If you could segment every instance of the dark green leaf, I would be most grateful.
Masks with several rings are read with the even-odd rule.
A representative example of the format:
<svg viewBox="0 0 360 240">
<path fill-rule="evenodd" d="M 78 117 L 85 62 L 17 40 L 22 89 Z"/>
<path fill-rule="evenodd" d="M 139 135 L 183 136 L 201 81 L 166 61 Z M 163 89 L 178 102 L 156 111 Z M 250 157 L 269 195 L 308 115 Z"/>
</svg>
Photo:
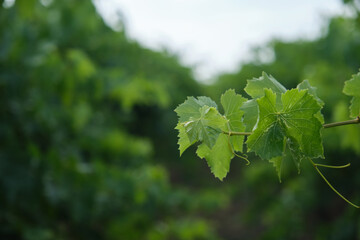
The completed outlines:
<svg viewBox="0 0 360 240">
<path fill-rule="evenodd" d="M 282 155 L 282 142 L 284 137 L 293 139 L 297 143 L 302 154 L 309 157 L 323 157 L 323 150 L 320 132 L 322 125 L 320 121 L 314 115 L 320 111 L 321 107 L 312 95 L 308 94 L 307 90 L 298 91 L 297 89 L 290 90 L 281 95 L 281 106 L 276 104 L 276 95 L 271 89 L 265 89 L 265 96 L 257 100 L 259 107 L 259 124 L 252 134 L 248 139 L 247 144 L 250 150 L 254 152 L 264 159 L 270 159 Z"/>
</svg>

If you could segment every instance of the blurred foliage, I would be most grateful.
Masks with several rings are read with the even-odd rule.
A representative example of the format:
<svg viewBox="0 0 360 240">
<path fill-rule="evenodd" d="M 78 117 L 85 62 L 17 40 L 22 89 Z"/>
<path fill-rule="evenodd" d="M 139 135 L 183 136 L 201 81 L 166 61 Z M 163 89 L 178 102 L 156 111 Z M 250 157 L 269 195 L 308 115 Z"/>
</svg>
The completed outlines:
<svg viewBox="0 0 360 240">
<path fill-rule="evenodd" d="M 12 7 L 2 0 L 0 8 L 0 131 L 1 135 L 0 166 L 0 238 L 37 240 L 58 239 L 217 239 L 211 222 L 201 216 L 224 206 L 228 200 L 209 190 L 192 191 L 183 187 L 172 187 L 167 169 L 160 163 L 170 158 L 177 160 L 176 134 L 173 130 L 176 117 L 172 109 L 187 95 L 200 95 L 200 88 L 193 78 L 191 70 L 180 65 L 176 57 L 166 52 L 156 52 L 145 48 L 127 37 L 124 32 L 115 32 L 106 26 L 90 1 L 41 1 L 17 0 Z"/>
<path fill-rule="evenodd" d="M 278 180 L 271 165 L 251 155 L 252 163 L 248 168 L 240 159 L 233 160 L 229 175 L 222 184 L 211 175 L 205 161 L 195 158 L 194 149 L 189 149 L 179 158 L 175 127 L 177 120 L 173 109 L 188 96 L 210 95 L 215 100 L 229 87 L 246 96 L 243 90 L 247 79 L 260 76 L 266 70 L 290 89 L 305 78 L 318 89 L 319 97 L 325 101 L 325 122 L 348 120 L 348 106 L 350 98 L 342 94 L 343 83 L 360 68 L 360 19 L 355 1 L 345 1 L 355 17 L 333 17 L 319 39 L 287 42 L 278 39 L 254 51 L 254 60 L 243 64 L 238 72 L 221 75 L 216 83 L 210 86 L 201 86 L 193 78 L 191 69 L 182 66 L 175 55 L 164 50 L 160 52 L 147 49 L 128 37 L 125 31 L 114 31 L 104 24 L 91 1 L 16 0 L 12 6 L 12 1 L 0 1 L 0 239 L 52 240 L 71 239 L 147 239 L 151 240 L 172 239 L 186 240 L 191 239 L 360 239 L 360 218 L 358 212 L 333 193 L 308 164 L 304 164 L 300 177 L 295 172 L 291 161 L 286 162 L 282 185 Z M 360 126 L 346 126 L 323 131 L 326 159 L 321 163 L 334 164 L 352 163 L 351 168 L 340 170 L 327 169 L 323 171 L 339 190 L 356 203 L 360 203 L 360 161 Z"/>
</svg>

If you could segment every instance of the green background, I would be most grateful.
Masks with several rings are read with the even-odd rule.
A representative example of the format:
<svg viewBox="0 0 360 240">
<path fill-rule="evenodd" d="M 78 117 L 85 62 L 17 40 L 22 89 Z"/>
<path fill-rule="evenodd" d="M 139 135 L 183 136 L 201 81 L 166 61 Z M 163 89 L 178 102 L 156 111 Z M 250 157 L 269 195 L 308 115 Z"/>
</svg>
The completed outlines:
<svg viewBox="0 0 360 240">
<path fill-rule="evenodd" d="M 178 239 L 360 239 L 360 212 L 346 203 L 331 190 L 309 164 L 304 162 L 299 176 L 291 160 L 287 161 L 281 184 L 272 165 L 250 154 L 251 165 L 246 166 L 243 160 L 237 158 L 232 161 L 230 173 L 222 183 L 214 178 L 205 161 L 196 157 L 194 147 L 190 148 L 180 158 L 177 145 L 176 114 L 173 110 L 189 96 L 209 96 L 219 103 L 221 93 L 230 87 L 247 97 L 243 90 L 247 79 L 260 76 L 262 71 L 266 71 L 288 88 L 292 88 L 305 79 L 318 88 L 318 96 L 326 102 L 323 111 L 326 122 L 347 120 L 350 97 L 342 94 L 343 84 L 360 68 L 360 11 L 352 1 L 343 2 L 353 13 L 353 17 L 336 17 L 329 19 L 322 35 L 318 39 L 290 41 L 275 40 L 253 50 L 254 59 L 240 66 L 237 72 L 220 75 L 213 85 L 202 85 L 194 79 L 192 69 L 180 64 L 177 55 L 165 50 L 160 52 L 147 49 L 129 38 L 125 30 L 116 32 L 105 25 L 91 1 L 62 0 L 44 4 L 35 0 L 16 0 L 14 6 L 6 9 L 0 1 L 0 239 L 51 240 L 82 239 L 143 239 L 147 240 Z M 323 132 L 326 159 L 321 163 L 339 165 L 351 162 L 351 168 L 337 170 L 327 168 L 323 171 L 338 190 L 355 203 L 360 204 L 360 125 L 329 129 Z M 270 49 L 275 56 L 271 62 L 263 62 L 259 56 Z"/>
</svg>

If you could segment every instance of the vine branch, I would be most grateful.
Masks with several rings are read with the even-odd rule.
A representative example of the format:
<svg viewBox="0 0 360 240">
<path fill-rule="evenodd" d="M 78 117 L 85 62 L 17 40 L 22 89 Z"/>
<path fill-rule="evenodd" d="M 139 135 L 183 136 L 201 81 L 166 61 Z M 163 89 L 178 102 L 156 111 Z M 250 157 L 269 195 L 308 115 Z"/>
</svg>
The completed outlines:
<svg viewBox="0 0 360 240">
<path fill-rule="evenodd" d="M 356 124 L 360 124 L 360 116 L 359 116 L 355 119 L 344 121 L 331 123 L 325 124 L 323 124 L 324 129 L 325 128 L 329 128 L 341 126 L 345 125 Z M 232 131 L 226 132 L 228 131 L 223 131 L 223 133 L 229 135 L 229 136 L 238 135 L 248 136 L 252 134 L 252 132 L 236 132 Z"/>
<path fill-rule="evenodd" d="M 360 122 L 360 117 L 359 115 L 356 119 L 350 120 L 339 122 L 332 123 L 326 124 L 323 125 L 324 128 L 328 128 L 340 126 L 344 125 L 355 124 L 359 124 Z"/>
</svg>

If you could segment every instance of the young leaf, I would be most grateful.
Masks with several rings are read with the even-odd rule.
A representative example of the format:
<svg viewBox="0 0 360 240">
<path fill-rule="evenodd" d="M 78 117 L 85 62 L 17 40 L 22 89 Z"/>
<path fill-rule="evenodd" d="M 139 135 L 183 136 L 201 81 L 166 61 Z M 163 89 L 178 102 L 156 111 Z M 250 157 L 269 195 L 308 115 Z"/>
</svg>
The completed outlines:
<svg viewBox="0 0 360 240">
<path fill-rule="evenodd" d="M 247 84 L 244 90 L 245 90 L 247 94 L 254 98 L 244 103 L 241 109 L 244 111 L 244 121 L 243 121 L 246 126 L 246 131 L 252 131 L 256 124 L 258 119 L 258 107 L 256 99 L 264 96 L 264 89 L 268 88 L 274 92 L 279 95 L 286 92 L 286 88 L 281 84 L 273 77 L 268 75 L 264 71 L 261 77 L 252 79 L 247 81 Z M 280 102 L 280 98 L 278 98 L 277 102 Z"/>
<path fill-rule="evenodd" d="M 294 162 L 298 172 L 299 175 L 301 170 L 300 166 L 303 159 L 305 159 L 305 157 L 303 153 L 301 152 L 300 147 L 296 142 L 296 141 L 290 138 L 288 138 L 287 141 L 287 146 L 286 144 L 288 151 L 289 151 Z"/>
<path fill-rule="evenodd" d="M 200 117 L 200 113 L 199 109 L 204 106 L 215 107 L 213 108 L 217 109 L 217 105 L 214 101 L 207 97 L 202 96 L 197 99 L 193 97 L 188 97 L 187 100 L 176 108 L 175 111 L 179 117 L 179 122 L 185 122 L 190 120 L 190 118 L 198 118 Z"/>
<path fill-rule="evenodd" d="M 304 80 L 304 81 L 299 84 L 298 83 L 297 89 L 301 90 L 305 90 L 307 89 L 309 94 L 313 96 L 322 108 L 324 106 L 324 102 L 318 97 L 316 92 L 317 88 L 310 85 L 310 83 L 306 80 Z M 319 112 L 314 115 L 319 119 L 319 120 L 323 125 L 324 123 L 324 117 L 321 112 L 320 110 Z"/>
<path fill-rule="evenodd" d="M 345 128 L 341 128 L 337 129 L 340 139 L 338 139 L 338 141 L 343 149 L 350 149 L 354 150 L 360 157 L 360 135 L 359 126 L 355 125 L 349 126 Z M 349 110 L 348 105 L 343 101 L 339 101 L 335 106 L 333 110 L 334 121 L 338 122 L 348 118 L 349 114 Z"/>
<path fill-rule="evenodd" d="M 249 136 L 247 143 L 249 150 L 254 152 L 264 159 L 270 159 L 282 155 L 282 142 L 284 137 L 293 139 L 299 146 L 301 153 L 309 157 L 323 157 L 323 150 L 320 133 L 322 125 L 318 119 L 314 115 L 322 108 L 312 96 L 305 90 L 299 91 L 296 89 L 290 90 L 281 95 L 281 105 L 277 104 L 276 93 L 269 89 L 265 89 L 265 96 L 257 100 L 259 107 L 259 123 L 253 134 Z"/>
<path fill-rule="evenodd" d="M 323 157 L 323 149 L 320 131 L 322 129 L 322 125 L 318 118 L 314 115 L 321 110 L 321 107 L 314 97 L 309 94 L 306 90 L 298 91 L 297 88 L 286 92 L 281 98 L 283 104 L 283 108 L 280 115 L 286 130 L 286 135 L 290 137 L 296 141 L 302 153 L 309 157 L 315 158 L 319 157 Z"/>
<path fill-rule="evenodd" d="M 324 105 L 324 102 L 318 97 L 316 92 L 317 90 L 317 88 L 310 85 L 311 84 L 307 81 L 309 80 L 303 80 L 302 82 L 297 85 L 297 89 L 302 90 L 308 90 L 308 93 L 314 97 L 321 107 L 322 106 Z"/>
<path fill-rule="evenodd" d="M 191 142 L 190 141 L 186 133 L 185 127 L 180 123 L 179 122 L 175 128 L 176 129 L 179 131 L 178 138 L 178 142 L 180 154 L 180 157 L 184 151 L 193 144 L 195 143 L 195 141 Z"/>
<path fill-rule="evenodd" d="M 353 96 L 353 97 L 351 101 L 350 112 L 350 117 L 355 117 L 360 116 L 360 72 L 356 74 L 351 77 L 353 78 L 345 82 L 345 87 L 344 85 L 343 93 L 344 93 L 349 96 Z"/>
<path fill-rule="evenodd" d="M 245 126 L 242 121 L 243 113 L 244 113 L 240 108 L 246 100 L 247 99 L 243 98 L 241 95 L 234 93 L 236 92 L 232 89 L 228 89 L 221 97 L 221 103 L 225 112 L 225 116 L 228 120 L 228 131 L 238 132 L 242 132 L 245 130 Z M 237 135 L 239 136 L 232 136 L 230 137 L 230 141 L 235 151 L 239 151 L 242 152 L 243 148 L 243 146 L 244 136 Z"/>
<path fill-rule="evenodd" d="M 281 84 L 273 77 L 268 75 L 264 72 L 263 72 L 261 77 L 252 79 L 247 81 L 247 84 L 244 90 L 248 94 L 253 98 L 259 98 L 263 96 L 264 96 L 264 89 L 270 89 L 274 92 L 278 94 L 281 94 L 286 92 L 286 88 Z"/>
<path fill-rule="evenodd" d="M 258 118 L 258 106 L 256 100 L 257 99 L 253 99 L 246 101 L 241 107 L 241 109 L 244 113 L 243 123 L 246 125 L 245 131 L 250 132 L 252 131 L 257 122 Z"/>
<path fill-rule="evenodd" d="M 276 171 L 279 179 L 280 184 L 281 182 L 281 178 L 282 166 L 284 161 L 285 155 L 285 151 L 287 146 L 286 144 L 286 140 L 284 137 L 283 142 L 283 152 L 282 156 L 275 157 L 269 160 L 270 164 L 271 162 L 275 168 Z"/>
<path fill-rule="evenodd" d="M 194 117 L 190 117 L 188 121 L 184 122 L 183 125 L 185 128 L 186 133 L 189 138 L 190 142 L 197 141 L 201 141 L 207 145 L 211 149 L 214 145 L 219 135 L 222 131 L 227 123 L 227 120 L 222 116 L 219 113 L 214 107 L 204 106 L 199 109 L 199 114 L 194 114 Z"/>
<path fill-rule="evenodd" d="M 205 158 L 214 176 L 218 178 L 222 181 L 229 171 L 231 159 L 235 156 L 234 155 L 229 145 L 228 136 L 222 133 L 218 138 L 216 143 L 211 150 L 207 145 L 203 144 L 199 145 L 196 154 L 201 158 Z"/>
<path fill-rule="evenodd" d="M 276 103 L 276 94 L 269 89 L 265 89 L 265 96 L 257 100 L 259 108 L 259 122 L 257 127 L 247 140 L 247 144 L 250 151 L 253 151 L 263 159 L 267 159 L 269 160 L 274 157 L 281 156 L 283 151 L 283 147 L 284 133 L 283 129 L 280 124 L 279 118 L 277 114 Z"/>
<path fill-rule="evenodd" d="M 203 141 L 210 149 L 214 145 L 216 141 L 218 136 L 224 127 L 227 122 L 225 118 L 221 116 L 218 112 L 216 103 L 207 97 L 198 97 L 198 99 L 192 97 L 188 97 L 188 99 L 182 104 L 177 107 L 175 111 L 179 117 L 180 126 L 176 127 L 179 131 L 179 138 L 180 154 L 188 147 L 192 144 L 198 141 Z M 186 139 L 183 133 L 184 129 L 188 139 Z"/>
<path fill-rule="evenodd" d="M 279 181 L 281 184 L 281 170 L 283 169 L 281 169 L 283 161 L 283 156 L 277 156 L 279 157 L 275 157 L 269 160 L 270 164 L 271 162 L 275 168 L 276 171 L 278 176 Z"/>
</svg>

